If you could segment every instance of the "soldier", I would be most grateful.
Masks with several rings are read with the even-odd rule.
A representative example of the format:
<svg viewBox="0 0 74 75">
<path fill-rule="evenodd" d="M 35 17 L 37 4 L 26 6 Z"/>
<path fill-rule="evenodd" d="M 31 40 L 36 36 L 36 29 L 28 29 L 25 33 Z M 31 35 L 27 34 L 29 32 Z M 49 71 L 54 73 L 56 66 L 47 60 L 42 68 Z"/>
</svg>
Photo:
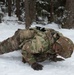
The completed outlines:
<svg viewBox="0 0 74 75">
<path fill-rule="evenodd" d="M 13 36 L 7 39 L 0 43 L 0 54 L 7 53 L 15 50 L 22 49 L 22 60 L 25 64 L 25 62 L 29 63 L 34 70 L 42 70 L 43 66 L 40 64 L 37 63 L 40 62 L 41 62 L 47 59 L 54 61 L 62 60 L 64 59 L 58 58 L 56 57 L 59 55 L 63 57 L 63 58 L 67 58 L 71 57 L 71 56 L 73 52 L 73 43 L 69 38 L 65 37 L 60 33 L 52 29 L 47 29 L 39 27 L 35 27 L 37 28 L 32 28 L 25 30 L 27 29 L 21 29 L 17 30 Z"/>
</svg>

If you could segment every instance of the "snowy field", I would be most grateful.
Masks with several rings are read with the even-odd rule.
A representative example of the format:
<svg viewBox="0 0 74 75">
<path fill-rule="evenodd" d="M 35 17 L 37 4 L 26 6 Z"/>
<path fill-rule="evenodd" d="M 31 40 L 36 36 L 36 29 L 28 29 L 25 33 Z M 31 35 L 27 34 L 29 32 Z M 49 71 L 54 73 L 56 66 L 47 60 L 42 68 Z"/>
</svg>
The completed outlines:
<svg viewBox="0 0 74 75">
<path fill-rule="evenodd" d="M 15 51 L 13 52 L 1 55 L 0 56 L 0 75 L 74 75 L 74 52 L 72 56 L 72 57 L 65 60 L 66 61 L 55 62 L 45 61 L 40 64 L 43 64 L 44 68 L 43 66 L 43 70 L 39 71 L 35 71 L 26 63 L 24 64 L 21 59 L 22 59 L 22 56 L 20 51 Z M 0 24 L 0 41 L 2 41 L 7 38 L 12 36 L 17 29 L 20 28 L 22 29 L 26 27 L 23 25 L 21 25 L 16 22 L 4 22 Z M 69 38 L 74 42 L 74 29 L 59 29 L 59 28 L 56 24 L 52 23 L 53 24 L 46 25 L 46 28 L 52 28 L 63 33 L 63 35 L 67 36 Z M 31 27 L 34 27 L 34 23 L 33 26 Z"/>
</svg>

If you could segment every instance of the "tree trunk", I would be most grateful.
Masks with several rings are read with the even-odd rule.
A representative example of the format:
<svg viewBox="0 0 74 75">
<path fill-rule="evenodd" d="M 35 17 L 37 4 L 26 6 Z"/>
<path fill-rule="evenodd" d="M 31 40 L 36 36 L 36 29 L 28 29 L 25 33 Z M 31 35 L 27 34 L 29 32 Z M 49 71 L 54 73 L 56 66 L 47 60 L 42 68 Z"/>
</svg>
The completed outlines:
<svg viewBox="0 0 74 75">
<path fill-rule="evenodd" d="M 26 21 L 25 19 L 26 24 L 25 22 L 27 30 L 31 25 L 33 21 L 34 22 L 36 14 L 35 16 L 36 12 L 35 11 L 35 4 L 36 0 L 25 0 L 25 13 Z"/>
<path fill-rule="evenodd" d="M 53 0 L 50 0 L 50 22 L 54 22 L 54 8 L 53 5 L 54 7 Z"/>
<path fill-rule="evenodd" d="M 8 16 L 11 16 L 11 9 L 12 1 L 11 0 L 7 0 L 8 2 Z"/>
<path fill-rule="evenodd" d="M 16 14 L 18 18 L 19 21 L 20 19 L 20 0 L 16 0 Z"/>
<path fill-rule="evenodd" d="M 63 26 L 65 28 L 74 28 L 74 0 L 66 0 L 66 9 L 67 13 L 66 20 Z"/>
</svg>

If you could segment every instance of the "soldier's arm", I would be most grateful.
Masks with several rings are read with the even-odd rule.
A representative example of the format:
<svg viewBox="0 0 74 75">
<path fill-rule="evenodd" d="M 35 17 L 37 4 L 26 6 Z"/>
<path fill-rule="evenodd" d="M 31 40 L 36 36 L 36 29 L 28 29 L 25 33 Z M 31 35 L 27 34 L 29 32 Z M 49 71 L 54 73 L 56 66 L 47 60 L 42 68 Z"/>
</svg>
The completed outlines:
<svg viewBox="0 0 74 75">
<path fill-rule="evenodd" d="M 28 51 L 23 50 L 22 53 L 23 57 L 22 61 L 24 62 L 24 61 L 29 63 L 34 70 L 42 70 L 43 65 L 42 67 L 42 65 L 37 63 L 33 55 L 33 54 L 26 52 Z"/>
</svg>

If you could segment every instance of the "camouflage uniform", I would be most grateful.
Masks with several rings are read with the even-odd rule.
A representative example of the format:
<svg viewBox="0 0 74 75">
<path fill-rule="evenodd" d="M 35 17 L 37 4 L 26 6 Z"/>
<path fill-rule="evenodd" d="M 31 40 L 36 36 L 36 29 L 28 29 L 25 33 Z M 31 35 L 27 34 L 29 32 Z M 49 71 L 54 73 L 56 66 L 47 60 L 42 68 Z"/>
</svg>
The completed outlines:
<svg viewBox="0 0 74 75">
<path fill-rule="evenodd" d="M 54 39 L 52 37 L 52 35 L 51 35 L 49 30 L 44 32 L 34 29 L 33 29 L 35 32 L 35 34 L 33 38 L 25 41 L 27 42 L 23 44 L 22 49 L 22 54 L 24 59 L 30 64 L 32 64 L 36 62 L 37 61 L 43 61 L 47 59 L 49 59 L 48 54 L 55 54 L 55 52 L 51 49 L 53 42 L 54 44 Z M 51 41 L 49 41 L 50 38 Z M 49 38 L 48 36 L 49 33 Z M 24 42 L 24 41 L 23 40 L 23 42 Z"/>
<path fill-rule="evenodd" d="M 20 29 L 16 31 L 14 35 L 11 37 L 7 39 L 0 43 L 0 54 L 7 53 L 15 50 L 22 49 L 22 55 L 23 59 L 31 65 L 34 63 L 36 63 L 38 61 L 39 62 L 43 61 L 47 59 L 51 59 L 54 58 L 55 59 L 57 55 L 55 50 L 53 48 L 53 44 L 58 40 L 60 36 L 64 36 L 62 34 L 52 29 L 46 29 L 44 32 L 36 29 L 37 28 L 31 28 L 33 29 L 23 30 L 25 29 L 20 30 Z"/>
</svg>

